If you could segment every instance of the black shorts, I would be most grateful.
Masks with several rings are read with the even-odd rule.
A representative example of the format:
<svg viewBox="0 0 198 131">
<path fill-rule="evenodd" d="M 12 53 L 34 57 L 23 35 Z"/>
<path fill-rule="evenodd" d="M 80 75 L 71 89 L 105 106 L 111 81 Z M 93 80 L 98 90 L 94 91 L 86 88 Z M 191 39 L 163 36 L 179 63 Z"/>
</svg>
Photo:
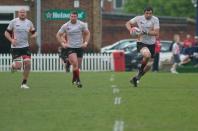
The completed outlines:
<svg viewBox="0 0 198 131">
<path fill-rule="evenodd" d="M 62 51 L 62 57 L 64 58 L 68 58 L 69 55 L 73 53 L 76 53 L 78 58 L 82 58 L 83 56 L 83 49 L 81 48 L 63 48 Z"/>
<path fill-rule="evenodd" d="M 27 58 L 31 58 L 31 53 L 29 49 L 29 47 L 26 47 L 22 48 L 11 48 L 12 59 L 15 59 L 22 56 L 24 58 L 22 59 Z"/>
<path fill-rule="evenodd" d="M 140 52 L 140 51 L 143 47 L 147 47 L 149 50 L 151 54 L 151 58 L 154 58 L 155 52 L 155 44 L 150 45 L 142 43 L 143 42 L 137 42 L 137 51 Z"/>
</svg>

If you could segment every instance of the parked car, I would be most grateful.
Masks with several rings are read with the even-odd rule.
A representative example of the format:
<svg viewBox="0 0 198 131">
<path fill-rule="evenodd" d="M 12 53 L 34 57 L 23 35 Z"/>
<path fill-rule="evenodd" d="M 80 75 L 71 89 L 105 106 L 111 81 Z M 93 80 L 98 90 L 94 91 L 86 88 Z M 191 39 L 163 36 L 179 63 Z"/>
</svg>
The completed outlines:
<svg viewBox="0 0 198 131">
<path fill-rule="evenodd" d="M 172 43 L 172 41 L 164 40 L 162 40 L 161 43 L 161 49 L 159 63 L 159 68 L 165 70 L 169 70 L 171 67 L 171 63 L 172 65 L 171 61 L 172 55 L 171 48 L 170 50 Z"/>
<path fill-rule="evenodd" d="M 125 40 L 121 40 L 111 45 L 101 48 L 101 53 L 111 53 L 115 51 L 122 50 L 124 51 L 125 57 L 125 67 L 126 71 L 129 71 L 138 67 L 139 63 L 140 59 L 141 61 L 141 57 L 140 53 L 137 52 L 136 41 L 135 39 L 123 39 Z"/>
<path fill-rule="evenodd" d="M 160 41 L 161 45 L 160 57 L 160 61 L 163 61 L 170 60 L 170 59 L 172 55 L 170 47 L 171 48 L 172 41 L 165 40 L 161 40 L 163 41 Z"/>
<path fill-rule="evenodd" d="M 106 46 L 102 48 L 101 49 L 101 53 L 111 53 L 116 50 L 123 50 L 123 45 L 125 47 L 127 45 L 131 45 L 129 44 L 137 40 L 134 39 L 126 39 L 118 41 L 111 45 Z"/>
<path fill-rule="evenodd" d="M 142 57 L 140 53 L 137 52 L 137 48 L 136 46 L 137 44 L 135 39 L 123 39 L 125 40 L 121 40 L 111 45 L 101 48 L 101 53 L 111 53 L 118 50 L 123 50 L 125 55 L 125 59 L 126 71 L 130 71 L 137 68 L 140 64 L 140 61 Z M 170 50 L 170 47 L 172 43 L 172 41 L 165 40 L 161 40 L 161 48 L 159 64 L 161 67 L 163 63 L 170 62 L 170 61 L 172 54 Z"/>
</svg>

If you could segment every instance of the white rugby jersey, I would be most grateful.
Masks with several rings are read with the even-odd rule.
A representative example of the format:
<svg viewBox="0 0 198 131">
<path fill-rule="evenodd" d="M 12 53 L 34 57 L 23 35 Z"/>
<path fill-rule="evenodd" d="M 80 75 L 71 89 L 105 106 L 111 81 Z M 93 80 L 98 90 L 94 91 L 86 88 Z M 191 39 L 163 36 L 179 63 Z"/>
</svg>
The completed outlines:
<svg viewBox="0 0 198 131">
<path fill-rule="evenodd" d="M 7 28 L 7 30 L 11 31 L 13 32 L 13 36 L 16 40 L 16 46 L 11 45 L 11 48 L 19 48 L 28 47 L 29 45 L 28 40 L 28 36 L 31 29 L 34 29 L 33 25 L 31 21 L 27 19 L 23 20 L 18 19 L 20 18 L 16 18 L 11 21 L 10 22 Z"/>
<path fill-rule="evenodd" d="M 141 29 L 140 30 L 148 32 L 150 30 L 158 29 L 160 28 L 159 25 L 159 19 L 157 17 L 153 16 L 152 17 L 150 20 L 147 20 L 144 15 L 140 16 L 137 16 L 131 19 L 130 22 L 130 23 L 139 26 L 137 27 Z M 145 44 L 146 44 L 150 45 L 155 44 L 156 38 L 156 36 L 144 35 L 142 35 L 139 40 L 141 42 Z"/>
<path fill-rule="evenodd" d="M 62 33 L 66 33 L 67 40 L 70 48 L 80 48 L 82 46 L 83 40 L 83 31 L 88 30 L 88 29 L 85 23 L 79 20 L 76 20 L 78 21 L 74 24 L 71 23 L 71 21 L 69 21 L 62 26 L 58 32 Z"/>
</svg>

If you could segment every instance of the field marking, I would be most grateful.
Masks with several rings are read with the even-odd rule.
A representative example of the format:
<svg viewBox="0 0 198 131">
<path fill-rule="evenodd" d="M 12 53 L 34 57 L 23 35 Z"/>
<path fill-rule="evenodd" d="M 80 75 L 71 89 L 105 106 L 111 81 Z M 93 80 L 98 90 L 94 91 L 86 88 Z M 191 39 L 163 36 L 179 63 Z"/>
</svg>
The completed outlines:
<svg viewBox="0 0 198 131">
<path fill-rule="evenodd" d="M 122 121 L 116 120 L 113 128 L 113 131 L 124 131 L 124 121 Z"/>
<path fill-rule="evenodd" d="M 113 94 L 119 93 L 120 89 L 119 91 L 119 88 L 113 88 Z"/>
<path fill-rule="evenodd" d="M 115 88 L 117 87 L 117 85 L 113 85 L 110 87 Z"/>
<path fill-rule="evenodd" d="M 114 104 L 117 105 L 121 104 L 121 97 L 115 97 Z"/>
<path fill-rule="evenodd" d="M 122 121 L 116 120 L 114 124 L 113 131 L 124 131 L 124 121 Z M 117 88 L 117 85 L 111 85 L 111 86 L 113 89 L 113 94 L 117 94 L 121 91 L 119 90 L 121 89 Z M 116 105 L 120 105 L 121 103 L 121 97 L 115 97 L 114 104 Z M 115 80 L 114 75 L 111 75 L 110 80 L 110 82 L 113 82 Z"/>
<path fill-rule="evenodd" d="M 110 80 L 111 82 L 115 80 L 114 77 L 114 75 L 111 75 Z"/>
</svg>

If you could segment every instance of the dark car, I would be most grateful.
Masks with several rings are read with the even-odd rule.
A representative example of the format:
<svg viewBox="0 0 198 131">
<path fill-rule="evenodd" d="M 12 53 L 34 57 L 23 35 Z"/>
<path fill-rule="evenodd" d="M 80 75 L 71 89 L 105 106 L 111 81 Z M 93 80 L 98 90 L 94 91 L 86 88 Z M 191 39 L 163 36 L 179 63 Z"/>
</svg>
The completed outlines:
<svg viewBox="0 0 198 131">
<path fill-rule="evenodd" d="M 135 41 L 130 44 L 132 45 L 127 45 L 127 46 L 123 48 L 125 55 L 125 64 L 126 68 L 125 66 L 126 71 L 130 71 L 134 69 L 136 69 L 140 66 L 140 62 L 142 58 L 141 54 L 137 52 L 137 48 L 136 43 Z"/>
<path fill-rule="evenodd" d="M 139 62 L 141 59 L 141 55 L 137 52 L 136 41 L 133 39 L 124 39 L 126 40 L 121 40 L 117 42 L 112 45 L 104 47 L 101 49 L 101 53 L 111 53 L 115 51 L 121 50 L 124 51 L 125 57 L 125 67 L 126 71 L 131 71 L 132 69 L 136 69 L 138 67 L 139 63 Z"/>
</svg>

